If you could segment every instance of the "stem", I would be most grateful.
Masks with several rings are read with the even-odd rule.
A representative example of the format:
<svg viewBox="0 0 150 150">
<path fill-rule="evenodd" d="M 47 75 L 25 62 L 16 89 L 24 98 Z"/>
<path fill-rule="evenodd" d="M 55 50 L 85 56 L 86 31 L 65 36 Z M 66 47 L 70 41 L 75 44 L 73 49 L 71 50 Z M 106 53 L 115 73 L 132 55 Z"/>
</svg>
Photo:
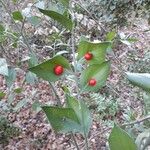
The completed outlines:
<svg viewBox="0 0 150 150">
<path fill-rule="evenodd" d="M 89 150 L 88 143 L 88 139 L 85 132 L 84 131 L 85 141 L 86 145 L 85 143 L 86 146 L 86 149 Z"/>
<path fill-rule="evenodd" d="M 71 39 L 72 51 L 73 57 L 74 71 L 75 80 L 77 93 L 77 97 L 79 100 L 80 94 L 78 83 L 77 70 L 76 65 L 77 67 L 77 64 L 75 56 L 75 40 L 74 33 L 74 29 L 72 30 Z"/>
<path fill-rule="evenodd" d="M 78 77 L 77 64 L 75 56 L 76 52 L 75 54 L 75 31 L 76 30 L 72 29 L 71 40 L 72 50 L 73 58 L 74 70 L 74 74 L 76 85 L 77 94 L 77 98 L 79 102 L 79 107 L 81 112 L 82 118 L 82 123 L 84 127 L 84 120 L 83 122 L 84 117 L 83 119 L 83 114 L 81 106 L 81 100 L 79 100 L 80 96 L 80 92 L 78 82 Z M 86 149 L 89 150 L 88 145 L 88 138 L 87 138 L 85 130 L 84 129 L 84 133 L 85 141 Z M 72 14 L 74 14 L 73 10 L 72 9 Z"/>
<path fill-rule="evenodd" d="M 74 71 L 76 75 L 77 71 L 77 67 L 76 69 L 77 64 L 75 56 L 75 39 L 74 35 L 75 33 L 73 28 L 71 36 L 71 44 L 73 57 Z"/>
<path fill-rule="evenodd" d="M 77 66 L 77 64 L 75 56 L 75 41 L 74 32 L 74 28 L 72 31 L 71 40 L 72 48 L 73 60 L 74 68 L 75 76 L 74 74 L 75 78 L 77 93 L 77 97 L 79 101 L 79 106 L 81 110 L 82 116 L 82 122 L 83 120 L 83 114 L 81 106 L 81 101 L 79 100 L 80 96 L 80 93 L 78 83 L 78 78 L 77 74 L 78 74 L 76 66 Z M 86 135 L 86 133 L 84 130 L 85 141 L 86 149 L 88 150 L 89 149 L 88 146 L 88 139 Z M 84 125 L 84 122 L 83 123 Z"/>
<path fill-rule="evenodd" d="M 122 127 L 126 126 L 135 125 L 133 124 L 138 124 L 145 121 L 150 119 L 150 115 L 147 116 L 138 120 L 132 121 L 134 122 L 126 123 L 121 125 Z"/>
<path fill-rule="evenodd" d="M 75 145 L 77 149 L 77 150 L 81 150 L 80 149 L 76 141 L 74 134 L 71 132 L 71 135 Z"/>
<path fill-rule="evenodd" d="M 61 106 L 61 101 L 58 95 L 54 86 L 51 82 L 49 82 L 50 86 L 51 86 L 54 93 L 56 97 L 57 105 L 60 106 Z"/>
</svg>

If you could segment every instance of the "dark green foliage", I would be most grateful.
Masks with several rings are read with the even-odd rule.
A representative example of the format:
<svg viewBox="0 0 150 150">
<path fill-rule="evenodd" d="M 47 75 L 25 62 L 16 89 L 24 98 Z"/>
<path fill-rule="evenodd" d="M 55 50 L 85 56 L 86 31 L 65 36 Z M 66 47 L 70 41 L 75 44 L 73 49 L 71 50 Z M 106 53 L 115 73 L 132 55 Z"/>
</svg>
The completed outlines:
<svg viewBox="0 0 150 150">
<path fill-rule="evenodd" d="M 18 136 L 20 133 L 20 129 L 19 128 L 14 126 L 13 124 L 9 123 L 9 121 L 5 118 L 1 116 L 0 119 L 0 144 L 7 144 L 7 143 L 11 137 L 12 138 Z"/>
<path fill-rule="evenodd" d="M 50 17 L 58 22 L 67 29 L 70 30 L 72 30 L 73 24 L 72 20 L 63 15 L 59 13 L 54 11 L 48 10 L 39 9 L 39 11 L 45 15 L 49 16 Z"/>
</svg>

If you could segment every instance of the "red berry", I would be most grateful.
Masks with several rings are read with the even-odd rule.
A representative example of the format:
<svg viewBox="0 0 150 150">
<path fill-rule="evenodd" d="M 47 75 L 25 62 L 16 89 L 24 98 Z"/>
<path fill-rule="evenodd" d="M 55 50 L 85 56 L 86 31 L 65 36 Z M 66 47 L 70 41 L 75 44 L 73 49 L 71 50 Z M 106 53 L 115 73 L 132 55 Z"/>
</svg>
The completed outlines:
<svg viewBox="0 0 150 150">
<path fill-rule="evenodd" d="M 54 71 L 55 75 L 60 75 L 64 72 L 64 68 L 60 65 L 58 65 L 54 67 Z"/>
<path fill-rule="evenodd" d="M 95 86 L 97 82 L 95 79 L 91 79 L 88 81 L 88 85 L 91 86 Z"/>
<path fill-rule="evenodd" d="M 87 60 L 91 60 L 93 58 L 93 54 L 89 52 L 87 52 L 84 56 L 85 59 Z"/>
</svg>

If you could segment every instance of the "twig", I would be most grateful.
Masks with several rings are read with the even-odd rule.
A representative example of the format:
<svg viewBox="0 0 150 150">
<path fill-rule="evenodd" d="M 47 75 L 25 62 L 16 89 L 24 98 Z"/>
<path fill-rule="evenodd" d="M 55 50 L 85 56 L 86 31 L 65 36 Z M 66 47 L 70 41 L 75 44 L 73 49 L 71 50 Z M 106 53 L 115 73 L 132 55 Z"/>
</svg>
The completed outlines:
<svg viewBox="0 0 150 150">
<path fill-rule="evenodd" d="M 77 143 L 73 133 L 71 131 L 71 135 L 75 145 L 77 149 L 77 150 L 81 150 L 80 149 Z"/>
<path fill-rule="evenodd" d="M 84 130 L 85 142 L 86 150 L 90 150 L 89 149 L 88 142 L 89 144 L 88 140 L 88 136 L 87 138 L 86 134 Z"/>
<path fill-rule="evenodd" d="M 26 19 L 27 18 L 24 18 L 22 23 L 21 32 L 22 34 L 23 32 L 24 27 Z"/>
<path fill-rule="evenodd" d="M 132 121 L 134 122 L 126 123 L 121 125 L 122 127 L 126 126 L 135 125 L 133 124 L 138 124 L 145 121 L 150 119 L 150 115 L 147 116 L 138 120 Z"/>
<path fill-rule="evenodd" d="M 81 97 L 78 95 L 80 95 L 79 92 L 78 82 L 77 79 L 78 81 L 77 74 L 77 69 L 76 68 L 77 64 L 75 56 L 75 41 L 74 32 L 74 28 L 72 31 L 71 38 L 71 42 L 72 48 L 71 48 L 73 56 L 74 70 L 75 78 L 77 93 L 77 98 Z M 73 134 L 74 133 L 71 134 L 74 141 L 75 145 L 77 149 L 78 150 L 80 150 Z"/>
<path fill-rule="evenodd" d="M 58 95 L 54 86 L 50 81 L 49 83 L 56 97 L 56 99 L 58 106 L 61 106 L 61 101 Z"/>
</svg>

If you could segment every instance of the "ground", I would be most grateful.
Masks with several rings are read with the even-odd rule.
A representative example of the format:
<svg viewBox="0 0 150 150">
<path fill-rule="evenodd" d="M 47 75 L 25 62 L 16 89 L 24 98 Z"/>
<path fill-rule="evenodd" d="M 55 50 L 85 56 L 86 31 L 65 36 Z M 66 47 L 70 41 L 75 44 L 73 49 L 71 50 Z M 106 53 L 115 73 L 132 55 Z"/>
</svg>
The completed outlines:
<svg viewBox="0 0 150 150">
<path fill-rule="evenodd" d="M 69 134 L 66 135 L 54 132 L 51 127 L 48 123 L 44 114 L 41 110 L 38 112 L 32 109 L 32 104 L 37 101 L 43 104 L 47 103 L 51 105 L 56 105 L 56 98 L 48 82 L 39 79 L 39 82 L 33 85 L 25 83 L 23 83 L 25 76 L 25 72 L 27 68 L 26 64 L 23 64 L 22 67 L 24 71 L 18 69 L 17 78 L 15 81 L 14 88 L 22 87 L 22 90 L 21 94 L 16 94 L 14 100 L 13 105 L 15 106 L 17 102 L 25 98 L 29 99 L 28 103 L 21 110 L 16 113 L 7 112 L 7 117 L 10 122 L 21 129 L 21 133 L 16 137 L 9 139 L 9 143 L 5 145 L 0 145 L 0 149 L 9 150 L 21 150 L 25 149 L 34 150 L 38 149 L 43 150 L 66 150 L 76 149 Z M 122 112 L 131 107 L 135 115 L 136 119 L 140 118 L 143 114 L 143 100 L 142 96 L 139 96 L 140 91 L 136 88 L 129 84 L 127 80 L 122 76 L 122 72 L 132 71 L 137 72 L 139 71 L 136 69 L 140 67 L 139 60 L 142 60 L 150 51 L 150 32 L 144 32 L 149 29 L 148 23 L 142 19 L 137 19 L 131 26 L 127 27 L 123 27 L 119 29 L 119 32 L 123 32 L 125 35 L 129 35 L 139 40 L 129 46 L 121 43 L 114 47 L 114 51 L 115 57 L 112 55 L 107 56 L 112 60 L 111 73 L 106 87 L 104 87 L 104 92 L 108 92 L 110 96 L 111 95 L 116 98 L 119 104 L 120 109 L 117 116 L 113 119 L 121 124 L 127 121 L 124 117 Z M 106 141 L 111 128 L 103 122 L 99 121 L 95 118 L 94 118 L 92 127 L 91 128 L 89 136 L 89 140 L 90 146 L 92 150 L 106 150 L 107 145 Z M 25 27 L 28 32 L 34 36 L 30 37 L 35 40 L 40 36 L 45 39 L 47 30 L 51 30 L 45 23 L 45 26 L 41 26 L 35 29 L 30 27 L 30 25 Z M 31 44 L 34 48 L 41 60 L 45 59 L 49 53 L 44 46 L 39 48 L 35 47 L 35 41 L 31 40 Z M 15 51 L 12 52 L 10 51 L 6 54 L 10 65 L 15 65 L 19 54 Z M 0 91 L 4 92 L 8 91 L 4 77 L 0 76 Z M 62 89 L 60 88 L 60 84 L 59 80 L 55 85 L 59 89 L 56 91 L 64 104 L 64 95 Z M 83 137 L 77 133 L 75 136 L 79 145 L 82 150 L 84 147 Z M 27 55 L 27 50 L 24 48 L 22 48 L 22 53 L 21 57 Z M 7 97 L 4 98 L 3 101 L 7 101 Z M 134 54 L 134 59 L 131 58 Z M 146 67 L 144 71 L 147 71 Z M 77 39 L 78 42 L 78 36 Z"/>
</svg>

